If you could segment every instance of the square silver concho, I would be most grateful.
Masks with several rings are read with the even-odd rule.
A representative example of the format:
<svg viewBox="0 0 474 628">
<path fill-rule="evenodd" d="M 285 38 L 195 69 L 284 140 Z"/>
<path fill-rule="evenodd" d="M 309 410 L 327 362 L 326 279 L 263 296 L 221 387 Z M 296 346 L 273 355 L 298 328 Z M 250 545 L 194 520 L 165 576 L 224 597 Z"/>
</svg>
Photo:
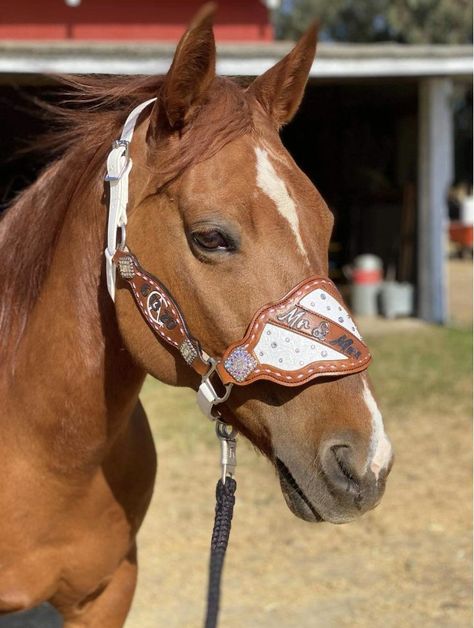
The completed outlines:
<svg viewBox="0 0 474 628">
<path fill-rule="evenodd" d="M 228 372 L 236 381 L 240 382 L 244 381 L 247 377 L 257 366 L 257 361 L 253 356 L 242 347 L 235 348 L 224 362 L 224 367 Z"/>
<path fill-rule="evenodd" d="M 192 364 L 192 363 L 198 356 L 197 350 L 189 339 L 185 339 L 180 346 L 179 349 L 182 356 L 188 365 Z"/>
<path fill-rule="evenodd" d="M 118 267 L 120 275 L 123 279 L 131 279 L 134 277 L 135 273 L 134 267 L 133 260 L 130 256 L 124 256 L 119 258 L 118 263 Z"/>
</svg>

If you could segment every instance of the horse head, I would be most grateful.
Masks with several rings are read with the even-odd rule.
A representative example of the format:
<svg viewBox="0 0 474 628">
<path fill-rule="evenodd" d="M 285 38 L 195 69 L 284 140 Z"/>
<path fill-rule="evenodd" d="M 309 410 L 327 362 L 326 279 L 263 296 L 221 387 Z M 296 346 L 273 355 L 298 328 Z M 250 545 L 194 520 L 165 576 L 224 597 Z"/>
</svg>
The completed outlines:
<svg viewBox="0 0 474 628">
<path fill-rule="evenodd" d="M 300 103 L 315 53 L 317 29 L 312 26 L 286 57 L 247 86 L 215 75 L 216 52 L 212 29 L 212 10 L 207 7 L 200 13 L 180 41 L 167 76 L 156 84 L 156 100 L 140 118 L 130 148 L 133 163 L 128 206 L 127 244 L 146 269 L 166 285 L 180 307 L 193 336 L 210 356 L 222 356 L 228 346 L 243 337 L 255 312 L 265 304 L 275 302 L 308 277 L 328 275 L 328 249 L 334 217 L 314 185 L 297 166 L 279 139 L 279 129 L 293 117 Z M 286 387 L 264 378 L 245 386 L 235 386 L 221 409 L 224 419 L 242 433 L 275 464 L 286 501 L 295 514 L 309 521 L 346 522 L 374 507 L 380 501 L 393 456 L 366 371 L 329 374 L 294 387 Z M 116 309 L 121 335 L 136 362 L 158 379 L 169 384 L 199 388 L 199 378 L 177 352 L 158 340 L 144 321 L 125 282 L 117 281 Z M 320 330 L 324 335 L 334 315 L 325 312 L 328 321 Z M 337 296 L 330 302 L 346 313 Z M 296 312 L 286 328 L 296 326 Z"/>
</svg>

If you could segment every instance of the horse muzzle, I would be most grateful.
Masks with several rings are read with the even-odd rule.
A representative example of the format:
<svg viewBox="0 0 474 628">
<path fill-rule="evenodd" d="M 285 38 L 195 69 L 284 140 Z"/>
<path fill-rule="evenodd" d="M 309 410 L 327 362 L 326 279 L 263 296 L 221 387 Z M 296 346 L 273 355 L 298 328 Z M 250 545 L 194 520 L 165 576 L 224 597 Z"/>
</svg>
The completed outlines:
<svg viewBox="0 0 474 628">
<path fill-rule="evenodd" d="M 324 521 L 337 524 L 350 522 L 377 506 L 384 494 L 386 478 L 391 470 L 392 456 L 388 465 L 377 476 L 368 466 L 360 471 L 352 461 L 352 447 L 348 444 L 338 444 L 325 447 L 319 453 L 314 468 L 309 471 L 303 471 L 301 464 L 291 469 L 278 457 L 275 462 L 279 477 L 282 491 L 288 506 L 295 515 L 307 521 L 316 522 Z"/>
</svg>

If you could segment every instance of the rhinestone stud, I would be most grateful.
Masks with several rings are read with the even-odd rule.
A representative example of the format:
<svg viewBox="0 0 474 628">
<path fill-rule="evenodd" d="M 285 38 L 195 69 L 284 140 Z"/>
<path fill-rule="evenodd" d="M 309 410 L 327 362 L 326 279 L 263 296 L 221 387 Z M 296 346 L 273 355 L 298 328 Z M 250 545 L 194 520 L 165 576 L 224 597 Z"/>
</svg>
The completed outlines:
<svg viewBox="0 0 474 628">
<path fill-rule="evenodd" d="M 197 350 L 189 339 L 185 339 L 180 346 L 179 349 L 182 356 L 188 365 L 192 364 L 192 363 L 198 356 Z"/>
<path fill-rule="evenodd" d="M 127 255 L 128 256 L 123 256 L 119 258 L 118 263 L 118 267 L 120 275 L 123 279 L 131 279 L 134 277 L 135 273 L 134 267 L 133 260 L 131 256 Z"/>
<path fill-rule="evenodd" d="M 242 347 L 238 347 L 232 351 L 232 352 L 224 362 L 224 367 L 233 378 L 238 382 L 244 381 L 248 376 L 257 366 L 257 362 L 255 358 Z"/>
</svg>

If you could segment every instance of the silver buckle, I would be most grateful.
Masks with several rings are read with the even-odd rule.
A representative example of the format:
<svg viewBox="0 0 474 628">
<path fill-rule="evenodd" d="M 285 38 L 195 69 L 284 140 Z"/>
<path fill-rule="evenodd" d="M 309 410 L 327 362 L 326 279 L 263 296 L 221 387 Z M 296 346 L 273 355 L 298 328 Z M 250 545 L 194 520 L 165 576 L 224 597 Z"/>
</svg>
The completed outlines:
<svg viewBox="0 0 474 628">
<path fill-rule="evenodd" d="M 118 175 L 110 175 L 108 172 L 105 177 L 105 182 L 119 181 L 123 176 L 127 170 L 129 166 L 130 160 L 129 152 L 130 142 L 124 139 L 121 139 L 112 141 L 112 151 L 120 148 L 124 149 L 122 156 L 126 158 L 125 164 L 122 169 Z"/>
<path fill-rule="evenodd" d="M 214 406 L 223 403 L 229 398 L 233 385 L 232 383 L 226 384 L 222 384 L 226 392 L 220 397 L 210 379 L 216 371 L 217 361 L 213 357 L 208 360 L 210 367 L 206 374 L 203 377 L 197 393 L 197 403 L 202 412 L 211 420 L 215 420 L 219 418 L 219 412 L 215 416 L 212 412 Z"/>
</svg>

